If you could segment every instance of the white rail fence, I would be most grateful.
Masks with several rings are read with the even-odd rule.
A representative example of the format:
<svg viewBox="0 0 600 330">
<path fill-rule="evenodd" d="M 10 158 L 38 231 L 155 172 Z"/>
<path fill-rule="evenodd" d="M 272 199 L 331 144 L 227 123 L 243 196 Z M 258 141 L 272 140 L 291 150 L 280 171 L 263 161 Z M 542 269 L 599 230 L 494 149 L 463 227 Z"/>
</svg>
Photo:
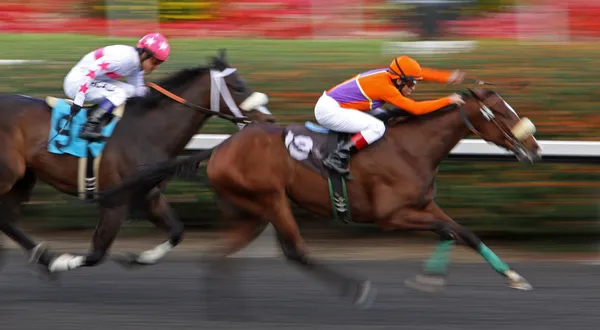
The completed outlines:
<svg viewBox="0 0 600 330">
<path fill-rule="evenodd" d="M 537 140 L 542 148 L 542 161 L 547 162 L 596 163 L 600 163 L 600 141 L 565 141 Z M 482 140 L 470 139 L 462 139 L 451 152 L 449 156 L 450 159 L 467 159 L 475 161 L 484 161 L 507 160 L 516 161 L 510 152 Z M 276 234 L 271 224 L 259 237 L 243 251 L 236 254 L 238 256 L 276 256 L 281 254 L 276 242 Z M 226 134 L 199 134 L 194 136 L 186 146 L 187 153 L 214 147 L 227 139 L 230 135 Z"/>
<path fill-rule="evenodd" d="M 565 141 L 542 140 L 538 141 L 542 148 L 542 157 L 543 161 L 551 161 L 600 162 L 600 141 Z M 450 158 L 497 159 L 511 159 L 513 155 L 509 152 L 485 141 L 477 139 L 462 139 L 450 153 Z M 216 146 L 231 136 L 227 134 L 196 134 L 186 146 L 186 152 L 192 152 L 198 150 L 205 150 Z"/>
</svg>

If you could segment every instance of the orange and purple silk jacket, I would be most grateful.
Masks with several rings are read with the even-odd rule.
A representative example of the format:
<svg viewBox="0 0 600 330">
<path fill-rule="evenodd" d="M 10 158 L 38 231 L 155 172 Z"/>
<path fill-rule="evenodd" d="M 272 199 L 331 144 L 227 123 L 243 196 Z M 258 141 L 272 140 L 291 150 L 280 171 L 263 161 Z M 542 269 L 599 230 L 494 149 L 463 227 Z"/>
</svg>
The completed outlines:
<svg viewBox="0 0 600 330">
<path fill-rule="evenodd" d="M 403 96 L 398 89 L 393 83 L 387 71 L 387 68 L 382 68 L 360 73 L 354 77 L 343 82 L 326 91 L 326 94 L 334 99 L 344 108 L 353 109 L 361 111 L 370 111 L 382 106 L 387 102 L 395 106 L 412 113 L 418 115 L 429 113 L 451 104 L 450 98 L 446 97 L 434 100 L 418 102 Z M 427 68 L 422 68 L 422 73 L 423 81 L 434 81 L 444 83 L 448 81 L 451 71 L 439 70 Z"/>
</svg>

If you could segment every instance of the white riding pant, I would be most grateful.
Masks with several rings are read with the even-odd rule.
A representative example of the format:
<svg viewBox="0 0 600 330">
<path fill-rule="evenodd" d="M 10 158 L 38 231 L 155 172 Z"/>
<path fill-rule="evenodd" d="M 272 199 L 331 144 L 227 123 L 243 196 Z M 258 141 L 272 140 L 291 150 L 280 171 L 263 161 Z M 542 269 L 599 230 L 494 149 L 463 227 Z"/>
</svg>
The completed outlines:
<svg viewBox="0 0 600 330">
<path fill-rule="evenodd" d="M 106 98 L 116 107 L 124 104 L 127 99 L 135 95 L 135 86 L 119 81 L 106 78 L 94 80 L 89 84 L 87 92 L 85 94 L 85 101 L 88 103 L 98 103 Z M 65 93 L 69 98 L 74 99 L 80 87 L 82 79 L 84 76 L 75 69 L 68 74 L 64 80 L 63 88 Z"/>
<path fill-rule="evenodd" d="M 315 117 L 318 123 L 323 126 L 334 131 L 348 133 L 356 133 L 360 132 L 367 143 L 370 144 L 381 138 L 384 134 L 386 128 L 384 122 L 367 113 L 352 109 L 342 108 L 337 101 L 329 96 L 324 92 L 315 105 Z"/>
</svg>

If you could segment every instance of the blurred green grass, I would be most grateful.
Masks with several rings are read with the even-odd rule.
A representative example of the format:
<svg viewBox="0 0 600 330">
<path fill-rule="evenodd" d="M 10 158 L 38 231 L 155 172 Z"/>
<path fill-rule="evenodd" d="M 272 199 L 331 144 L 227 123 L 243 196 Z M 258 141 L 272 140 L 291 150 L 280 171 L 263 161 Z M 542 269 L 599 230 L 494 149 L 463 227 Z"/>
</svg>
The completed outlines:
<svg viewBox="0 0 600 330">
<path fill-rule="evenodd" d="M 479 42 L 479 48 L 469 53 L 423 56 L 415 56 L 423 65 L 449 69 L 459 68 L 467 71 L 470 76 L 500 83 L 526 79 L 531 82 L 531 86 L 523 89 L 507 87 L 497 89 L 521 115 L 530 117 L 538 127 L 538 138 L 545 139 L 596 140 L 596 127 L 600 122 L 597 107 L 600 97 L 597 91 L 597 79 L 600 75 L 600 45 L 593 44 L 549 45 L 522 45 L 510 42 L 488 40 Z M 368 40 L 364 41 L 334 40 L 321 41 L 257 40 L 229 39 L 223 40 L 175 39 L 172 43 L 172 58 L 155 74 L 148 77 L 151 82 L 182 68 L 205 64 L 208 56 L 215 55 L 219 48 L 227 48 L 231 64 L 240 69 L 240 73 L 254 89 L 269 93 L 271 100 L 270 108 L 283 123 L 313 119 L 312 108 L 322 91 L 362 71 L 387 65 L 393 56 L 381 54 L 385 41 Z M 37 96 L 62 95 L 62 80 L 70 68 L 87 52 L 101 46 L 116 43 L 135 44 L 136 39 L 119 39 L 74 35 L 0 34 L 0 43 L 11 46 L 3 49 L 2 59 L 44 60 L 48 63 L 5 66 L 0 66 L 3 79 L 0 85 L 0 92 L 20 93 Z M 422 83 L 414 97 L 420 99 L 441 97 L 465 87 Z M 233 126 L 220 120 L 212 120 L 202 131 L 208 133 L 231 133 Z"/>
</svg>

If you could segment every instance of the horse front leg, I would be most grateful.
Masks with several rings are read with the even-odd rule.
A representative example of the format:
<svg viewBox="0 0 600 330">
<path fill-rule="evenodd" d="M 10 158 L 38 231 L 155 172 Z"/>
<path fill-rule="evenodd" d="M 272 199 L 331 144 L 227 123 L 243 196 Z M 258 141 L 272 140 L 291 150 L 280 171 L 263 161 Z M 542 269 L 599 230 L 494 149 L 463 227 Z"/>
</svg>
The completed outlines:
<svg viewBox="0 0 600 330">
<path fill-rule="evenodd" d="M 92 249 L 88 255 L 84 256 L 76 256 L 68 253 L 62 254 L 52 260 L 48 267 L 51 272 L 62 272 L 75 269 L 81 267 L 92 267 L 97 265 L 104 261 L 108 251 L 115 239 L 128 213 L 128 205 L 122 205 L 112 208 L 101 207 L 100 211 L 100 220 L 94 232 L 92 242 Z"/>
<path fill-rule="evenodd" d="M 436 225 L 436 230 L 441 237 L 458 236 L 462 242 L 482 256 L 495 271 L 507 279 L 509 287 L 520 290 L 532 290 L 533 288 L 527 280 L 512 269 L 503 261 L 489 248 L 483 243 L 481 239 L 468 229 L 452 220 L 448 215 L 444 213 L 438 205 L 432 202 L 427 209 L 437 218 L 444 222 Z"/>
<path fill-rule="evenodd" d="M 405 210 L 401 216 L 394 219 L 404 227 L 415 230 L 429 230 L 438 234 L 440 238 L 430 258 L 425 262 L 423 274 L 417 276 L 413 279 L 407 280 L 406 284 L 410 287 L 425 291 L 438 291 L 445 283 L 445 277 L 447 273 L 447 267 L 450 261 L 450 254 L 452 249 L 457 242 L 463 243 L 471 248 L 483 257 L 493 269 L 507 279 L 509 287 L 521 290 L 532 290 L 532 286 L 520 275 L 506 264 L 473 233 L 453 220 L 438 207 L 433 201 L 423 210 Z"/>
<path fill-rule="evenodd" d="M 149 199 L 143 202 L 143 206 L 147 213 L 147 217 L 149 221 L 155 224 L 155 226 L 164 230 L 169 234 L 169 239 L 151 249 L 144 251 L 139 254 L 127 253 L 121 256 L 113 258 L 115 262 L 127 268 L 138 266 L 154 265 L 182 241 L 184 226 L 174 211 L 170 206 L 165 197 L 156 187 L 149 195 Z"/>
<path fill-rule="evenodd" d="M 507 279 L 509 287 L 518 290 L 529 291 L 533 289 L 532 285 L 522 276 L 513 269 L 499 257 L 488 247 L 484 244 L 480 238 L 471 231 L 455 222 L 446 215 L 448 223 L 448 225 L 442 227 L 447 233 L 448 236 L 452 232 L 462 240 L 462 242 L 483 257 L 492 268 L 498 273 Z M 432 209 L 433 209 L 440 214 L 445 214 L 437 205 L 433 204 Z"/>
</svg>

